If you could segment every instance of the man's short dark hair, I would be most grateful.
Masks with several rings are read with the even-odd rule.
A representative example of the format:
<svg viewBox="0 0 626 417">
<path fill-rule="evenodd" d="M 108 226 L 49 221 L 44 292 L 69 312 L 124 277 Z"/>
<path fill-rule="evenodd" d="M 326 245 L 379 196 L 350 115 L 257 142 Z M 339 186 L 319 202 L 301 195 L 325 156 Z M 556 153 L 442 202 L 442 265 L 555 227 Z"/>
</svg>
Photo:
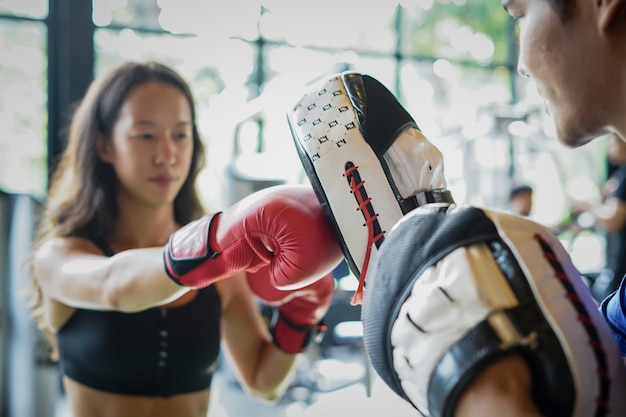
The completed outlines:
<svg viewBox="0 0 626 417">
<path fill-rule="evenodd" d="M 530 185 L 526 184 L 520 184 L 511 188 L 511 190 L 509 194 L 509 200 L 510 200 L 516 197 L 521 194 L 528 193 L 532 193 L 533 189 Z"/>
</svg>

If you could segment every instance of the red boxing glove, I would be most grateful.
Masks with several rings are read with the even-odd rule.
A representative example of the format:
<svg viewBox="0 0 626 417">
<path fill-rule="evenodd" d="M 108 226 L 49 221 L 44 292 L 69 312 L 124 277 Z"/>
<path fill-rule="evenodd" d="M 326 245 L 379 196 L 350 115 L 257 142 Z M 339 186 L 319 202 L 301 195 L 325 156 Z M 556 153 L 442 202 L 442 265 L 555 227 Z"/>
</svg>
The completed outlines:
<svg viewBox="0 0 626 417">
<path fill-rule="evenodd" d="M 181 285 L 198 288 L 206 286 L 243 270 L 253 272 L 265 267 L 274 287 L 284 289 L 302 287 L 330 272 L 339 262 L 343 255 L 335 236 L 329 226 L 314 192 L 310 187 L 301 185 L 279 185 L 261 190 L 241 200 L 222 213 L 205 216 L 185 226 L 171 235 L 168 243 L 164 248 L 164 258 L 165 270 L 172 279 Z"/>
<path fill-rule="evenodd" d="M 248 274 L 248 282 L 255 295 L 264 303 L 271 306 L 278 306 L 278 314 L 274 316 L 270 325 L 270 331 L 272 335 L 274 344 L 282 350 L 289 353 L 299 353 L 304 351 L 310 342 L 325 330 L 325 326 L 321 323 L 330 306 L 334 289 L 334 279 L 331 272 L 311 284 L 298 290 L 279 290 L 270 284 L 271 278 L 267 274 L 268 270 L 264 268 L 257 272 Z"/>
</svg>

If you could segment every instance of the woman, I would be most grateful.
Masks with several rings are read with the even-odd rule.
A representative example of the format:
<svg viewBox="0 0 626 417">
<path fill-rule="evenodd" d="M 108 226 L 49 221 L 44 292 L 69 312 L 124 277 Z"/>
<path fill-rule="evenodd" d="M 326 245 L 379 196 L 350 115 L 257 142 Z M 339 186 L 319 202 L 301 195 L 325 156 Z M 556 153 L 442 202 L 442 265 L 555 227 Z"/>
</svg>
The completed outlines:
<svg viewBox="0 0 626 417">
<path fill-rule="evenodd" d="M 188 84 L 172 69 L 157 63 L 124 63 L 93 83 L 71 120 L 68 145 L 53 176 L 40 233 L 32 261 L 37 320 L 46 331 L 50 331 L 58 350 L 65 390 L 73 416 L 157 417 L 162 416 L 205 416 L 208 412 L 211 381 L 222 338 L 244 389 L 261 398 L 274 401 L 284 392 L 296 355 L 276 347 L 260 314 L 244 268 L 226 271 L 229 278 L 197 286 L 183 284 L 164 269 L 164 257 L 171 235 L 204 213 L 193 184 L 203 164 L 203 146 L 197 131 L 193 97 Z"/>
</svg>

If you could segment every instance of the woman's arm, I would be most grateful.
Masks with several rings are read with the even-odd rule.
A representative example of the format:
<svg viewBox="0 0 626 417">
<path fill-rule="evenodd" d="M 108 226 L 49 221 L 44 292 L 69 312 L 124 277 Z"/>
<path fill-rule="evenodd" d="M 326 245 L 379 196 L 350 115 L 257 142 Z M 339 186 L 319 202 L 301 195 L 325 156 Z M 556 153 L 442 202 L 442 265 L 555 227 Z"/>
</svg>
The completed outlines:
<svg viewBox="0 0 626 417">
<path fill-rule="evenodd" d="M 261 316 L 257 302 L 247 283 L 245 273 L 241 273 L 231 278 L 217 283 L 223 305 L 222 332 L 225 346 L 234 366 L 234 370 L 245 390 L 255 397 L 270 401 L 275 401 L 281 398 L 289 384 L 297 356 L 283 351 L 276 347 L 273 343 L 265 322 Z"/>
<path fill-rule="evenodd" d="M 46 298 L 50 298 L 72 307 L 100 310 L 115 310 L 129 312 L 140 311 L 153 306 L 165 304 L 181 296 L 190 289 L 177 284 L 170 279 L 164 269 L 162 247 L 127 250 L 110 257 L 104 256 L 93 242 L 82 238 L 58 238 L 45 243 L 37 252 L 33 261 L 34 273 Z"/>
</svg>

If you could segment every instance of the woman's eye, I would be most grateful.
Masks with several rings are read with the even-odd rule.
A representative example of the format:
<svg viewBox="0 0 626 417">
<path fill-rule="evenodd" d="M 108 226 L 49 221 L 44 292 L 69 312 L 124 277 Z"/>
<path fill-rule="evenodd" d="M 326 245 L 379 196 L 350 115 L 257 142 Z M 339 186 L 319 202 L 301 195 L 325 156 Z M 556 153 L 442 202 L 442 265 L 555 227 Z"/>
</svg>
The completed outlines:
<svg viewBox="0 0 626 417">
<path fill-rule="evenodd" d="M 190 137 L 190 134 L 186 132 L 181 132 L 176 134 L 173 136 L 177 139 L 182 140 L 187 138 Z"/>
<path fill-rule="evenodd" d="M 148 140 L 152 138 L 154 136 L 150 133 L 139 133 L 134 135 L 137 139 Z"/>
</svg>

